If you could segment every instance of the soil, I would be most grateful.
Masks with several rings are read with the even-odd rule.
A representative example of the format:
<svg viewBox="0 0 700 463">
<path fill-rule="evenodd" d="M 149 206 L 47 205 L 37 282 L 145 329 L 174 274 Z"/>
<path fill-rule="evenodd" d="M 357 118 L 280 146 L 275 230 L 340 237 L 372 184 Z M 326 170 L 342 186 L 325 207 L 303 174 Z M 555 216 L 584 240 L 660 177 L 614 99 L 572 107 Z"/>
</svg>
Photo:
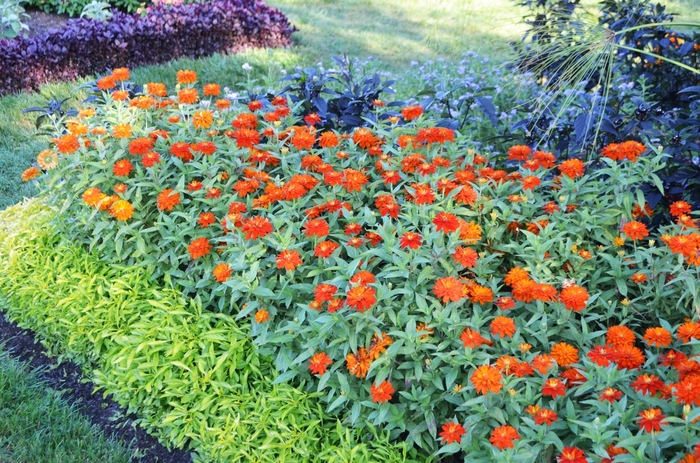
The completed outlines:
<svg viewBox="0 0 700 463">
<path fill-rule="evenodd" d="M 5 350 L 13 357 L 22 362 L 26 362 L 34 369 L 39 369 L 38 375 L 50 387 L 62 393 L 64 400 L 75 407 L 95 425 L 99 427 L 107 436 L 111 436 L 122 441 L 134 451 L 138 450 L 139 456 L 132 461 L 139 463 L 191 463 L 192 459 L 187 452 L 180 450 L 168 450 L 142 428 L 133 426 L 135 416 L 126 414 L 125 410 L 109 398 L 105 399 L 100 392 L 93 394 L 94 384 L 85 381 L 79 366 L 73 362 L 65 361 L 58 364 L 55 359 L 47 357 L 43 352 L 43 348 L 35 339 L 31 332 L 20 328 L 14 323 L 7 321 L 4 314 L 0 312 L 0 342 L 5 342 Z"/>
<path fill-rule="evenodd" d="M 22 21 L 29 27 L 29 31 L 23 31 L 23 35 L 30 37 L 38 36 L 52 29 L 60 29 L 70 18 L 66 15 L 52 14 L 48 14 L 38 10 L 29 8 L 25 12 L 31 17 Z"/>
</svg>

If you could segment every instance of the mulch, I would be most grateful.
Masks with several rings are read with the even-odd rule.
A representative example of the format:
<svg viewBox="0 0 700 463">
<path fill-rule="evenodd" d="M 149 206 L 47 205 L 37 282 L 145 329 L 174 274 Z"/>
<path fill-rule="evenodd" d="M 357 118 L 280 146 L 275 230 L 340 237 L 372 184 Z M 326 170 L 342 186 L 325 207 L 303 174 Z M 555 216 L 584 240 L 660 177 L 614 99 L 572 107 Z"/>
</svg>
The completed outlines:
<svg viewBox="0 0 700 463">
<path fill-rule="evenodd" d="M 49 14 L 43 12 L 35 9 L 28 9 L 24 12 L 29 15 L 29 19 L 25 19 L 23 22 L 29 27 L 29 31 L 25 30 L 22 34 L 28 37 L 32 37 L 40 35 L 52 29 L 60 29 L 70 19 L 67 15 Z"/>
<path fill-rule="evenodd" d="M 180 450 L 168 450 L 141 427 L 133 426 L 135 416 L 126 414 L 125 410 L 109 398 L 105 399 L 100 392 L 93 394 L 94 384 L 85 381 L 80 368 L 77 364 L 65 360 L 59 364 L 52 358 L 45 355 L 43 347 L 36 341 L 32 333 L 19 327 L 6 319 L 4 314 L 0 311 L 0 342 L 4 343 L 5 349 L 13 358 L 26 363 L 33 369 L 37 369 L 38 376 L 52 389 L 62 392 L 64 401 L 72 405 L 93 424 L 98 426 L 106 435 L 121 440 L 134 451 L 138 450 L 140 456 L 132 461 L 139 463 L 191 463 L 192 459 L 187 452 Z"/>
</svg>

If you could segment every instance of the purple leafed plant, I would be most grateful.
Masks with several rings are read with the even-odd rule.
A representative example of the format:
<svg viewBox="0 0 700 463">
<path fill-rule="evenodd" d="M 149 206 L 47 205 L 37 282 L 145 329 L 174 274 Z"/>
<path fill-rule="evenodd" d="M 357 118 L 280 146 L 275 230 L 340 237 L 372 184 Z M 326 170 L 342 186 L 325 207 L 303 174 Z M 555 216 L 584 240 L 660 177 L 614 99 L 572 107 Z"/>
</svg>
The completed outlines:
<svg viewBox="0 0 700 463">
<path fill-rule="evenodd" d="M 215 0 L 207 2 L 169 6 L 164 4 L 149 7 L 144 16 L 113 11 L 113 16 L 108 23 L 89 19 L 70 19 L 63 28 L 34 37 L 0 40 L 0 95 L 35 89 L 40 85 L 51 81 L 68 80 L 118 67 L 132 67 L 161 63 L 182 57 L 200 57 L 219 52 L 235 52 L 252 47 L 278 47 L 290 45 L 290 35 L 296 30 L 281 12 L 268 6 L 261 0 Z"/>
</svg>

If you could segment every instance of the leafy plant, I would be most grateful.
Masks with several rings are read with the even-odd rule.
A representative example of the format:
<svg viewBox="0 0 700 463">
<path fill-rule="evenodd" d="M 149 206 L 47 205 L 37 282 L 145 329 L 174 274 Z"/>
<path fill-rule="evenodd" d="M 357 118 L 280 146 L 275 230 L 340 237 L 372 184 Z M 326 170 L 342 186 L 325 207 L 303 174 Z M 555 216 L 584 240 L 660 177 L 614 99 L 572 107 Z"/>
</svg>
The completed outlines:
<svg viewBox="0 0 700 463">
<path fill-rule="evenodd" d="M 22 4 L 25 0 L 3 0 L 0 3 L 0 38 L 14 38 L 20 35 L 21 31 L 25 30 L 29 30 L 29 28 L 22 20 L 30 16 L 26 14 Z"/>
<path fill-rule="evenodd" d="M 78 111 L 74 109 L 64 109 L 63 104 L 73 98 L 70 96 L 61 100 L 52 99 L 43 107 L 33 107 L 27 108 L 22 111 L 23 114 L 34 112 L 39 113 L 35 122 L 35 126 L 37 130 L 41 130 L 40 134 L 52 134 L 58 131 L 62 131 L 65 125 L 66 118 L 78 116 Z"/>
<path fill-rule="evenodd" d="M 111 19 L 113 14 L 110 10 L 110 6 L 109 2 L 102 2 L 98 0 L 93 0 L 92 2 L 85 5 L 80 15 L 81 18 L 87 18 L 99 21 L 106 22 Z"/>
<path fill-rule="evenodd" d="M 315 125 L 328 130 L 334 129 L 349 132 L 359 127 L 377 122 L 377 103 L 381 104 L 382 94 L 394 94 L 393 85 L 395 80 L 382 81 L 378 74 L 358 77 L 356 67 L 346 54 L 344 57 L 332 57 L 333 61 L 340 69 L 320 71 L 316 68 L 298 69 L 294 73 L 280 80 L 284 82 L 291 82 L 280 91 L 280 95 L 289 97 L 294 105 L 299 104 L 298 109 L 301 116 L 315 114 L 321 119 Z M 402 102 L 390 102 L 389 106 L 401 106 Z M 383 113 L 383 117 L 396 116 L 396 113 Z"/>
</svg>

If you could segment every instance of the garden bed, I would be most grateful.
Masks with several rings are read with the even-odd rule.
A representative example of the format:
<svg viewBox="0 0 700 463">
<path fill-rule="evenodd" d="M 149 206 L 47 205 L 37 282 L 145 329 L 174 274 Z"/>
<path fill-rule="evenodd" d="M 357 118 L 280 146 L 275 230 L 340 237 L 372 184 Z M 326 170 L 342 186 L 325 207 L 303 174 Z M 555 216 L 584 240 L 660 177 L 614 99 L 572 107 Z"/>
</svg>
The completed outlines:
<svg viewBox="0 0 700 463">
<path fill-rule="evenodd" d="M 219 85 L 197 82 L 196 72 L 180 71 L 174 98 L 163 84 L 149 82 L 143 95 L 128 95 L 129 69 L 118 69 L 97 82 L 103 102 L 84 110 L 37 160 L 25 174 L 66 185 L 47 197 L 71 223 L 40 233 L 55 213 L 35 204 L 5 216 L 4 254 L 8 275 L 0 284 L 18 309 L 7 313 L 32 325 L 58 351 L 87 364 L 97 361 L 96 383 L 143 417 L 141 423 L 175 446 L 191 445 L 199 459 L 224 461 L 244 454 L 242 438 L 265 458 L 282 454 L 313 460 L 341 447 L 343 426 L 374 436 L 365 444 L 397 461 L 464 454 L 474 461 L 521 456 L 532 459 L 555 454 L 583 458 L 584 452 L 604 458 L 614 452 L 677 458 L 693 452 L 695 407 L 695 346 L 700 324 L 688 321 L 698 300 L 696 252 L 699 244 L 690 204 L 680 201 L 665 213 L 678 218 L 651 239 L 637 182 L 653 179 L 665 156 L 658 148 L 631 141 L 607 145 L 597 161 L 556 160 L 551 153 L 514 145 L 506 155 L 475 151 L 469 137 L 434 123 L 420 106 L 403 106 L 399 112 L 375 99 L 363 106 L 363 118 L 347 118 L 341 112 L 309 113 L 302 100 L 293 105 L 291 95 L 240 103 L 221 97 Z M 291 420 L 306 437 L 290 446 L 290 436 L 266 433 L 255 437 L 235 423 L 264 429 L 275 418 L 266 401 L 289 407 L 292 394 L 305 415 Z M 56 258 L 55 273 L 35 275 L 36 263 Z M 228 410 L 230 401 L 253 408 L 240 415 Z M 608 421 L 599 435 L 580 431 L 598 427 L 602 416 Z M 46 293 L 47 282 L 60 282 L 64 289 Z M 372 117 L 372 128 L 347 125 Z M 687 365 L 661 360 L 682 354 Z M 388 438 L 415 446 L 412 450 L 388 442 Z M 653 391 L 642 384 L 646 377 L 654 382 Z M 671 437 L 689 431 L 685 442 Z M 24 249 L 20 259 L 7 249 Z M 98 254 L 86 256 L 80 244 Z"/>
</svg>

